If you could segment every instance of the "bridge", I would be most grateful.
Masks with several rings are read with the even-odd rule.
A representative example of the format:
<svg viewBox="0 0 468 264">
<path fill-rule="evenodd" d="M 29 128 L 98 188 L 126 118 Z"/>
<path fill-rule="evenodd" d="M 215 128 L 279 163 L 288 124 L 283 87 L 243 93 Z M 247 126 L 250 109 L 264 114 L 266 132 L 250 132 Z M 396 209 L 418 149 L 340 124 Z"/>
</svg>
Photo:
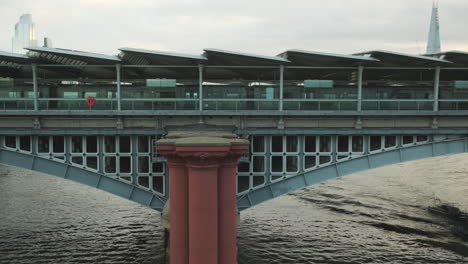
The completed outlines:
<svg viewBox="0 0 468 264">
<path fill-rule="evenodd" d="M 334 178 L 365 170 L 406 161 L 468 152 L 468 53 L 456 51 L 421 56 L 385 51 L 372 51 L 349 55 L 297 50 L 289 50 L 276 56 L 264 56 L 207 48 L 202 55 L 181 54 L 128 48 L 122 48 L 118 56 L 51 48 L 30 48 L 27 56 L 0 52 L 0 163 L 41 172 L 85 184 L 112 193 L 162 212 L 169 199 L 171 206 L 171 263 L 236 263 L 237 212 L 293 191 Z"/>
</svg>

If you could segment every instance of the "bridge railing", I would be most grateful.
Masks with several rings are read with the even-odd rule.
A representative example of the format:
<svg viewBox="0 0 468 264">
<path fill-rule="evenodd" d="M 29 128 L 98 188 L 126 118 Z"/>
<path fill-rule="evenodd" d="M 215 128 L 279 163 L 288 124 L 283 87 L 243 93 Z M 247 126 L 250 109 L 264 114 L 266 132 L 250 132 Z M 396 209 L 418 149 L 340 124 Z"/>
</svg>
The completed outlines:
<svg viewBox="0 0 468 264">
<path fill-rule="evenodd" d="M 439 110 L 446 111 L 451 111 L 468 110 L 468 99 L 439 99 Z"/>
<path fill-rule="evenodd" d="M 122 110 L 130 110 L 134 111 L 143 110 L 151 111 L 162 110 L 198 110 L 199 104 L 199 99 L 174 98 L 152 98 L 148 99 L 132 98 L 124 98 L 120 100 L 122 105 Z"/>
<path fill-rule="evenodd" d="M 9 110 L 34 110 L 34 99 L 32 98 L 0 98 L 0 110 L 6 111 Z"/>
<path fill-rule="evenodd" d="M 284 99 L 283 107 L 284 110 L 289 111 L 311 110 L 312 111 L 356 111 L 357 107 L 357 99 Z"/>
<path fill-rule="evenodd" d="M 199 99 L 195 98 L 156 98 L 152 99 L 140 98 L 122 98 L 122 111 L 147 111 L 172 110 L 199 111 Z M 286 111 L 356 111 L 357 100 L 353 99 L 283 99 L 283 109 Z M 117 98 L 96 98 L 96 104 L 92 107 L 87 106 L 86 102 L 86 98 L 78 98 L 74 99 L 64 98 L 38 98 L 38 102 L 39 110 L 65 110 L 69 111 L 80 110 L 100 110 L 117 111 Z M 277 110 L 281 99 L 203 99 L 203 104 L 204 110 L 215 110 L 246 111 L 250 110 L 261 111 Z M 362 111 L 433 111 L 434 101 L 431 99 L 362 99 Z M 29 111 L 34 110 L 34 98 L 0 98 L 0 111 Z M 468 99 L 438 99 L 439 110 L 444 111 L 468 111 Z"/>
<path fill-rule="evenodd" d="M 362 110 L 365 111 L 433 111 L 434 100 L 432 99 L 362 99 Z"/>
<path fill-rule="evenodd" d="M 38 98 L 39 105 L 39 109 L 42 110 L 117 110 L 117 100 L 108 98 L 96 98 L 96 102 L 93 107 L 89 107 L 86 103 L 86 98 L 78 98 L 74 99 L 62 98 Z"/>
<path fill-rule="evenodd" d="M 241 98 L 237 99 L 203 99 L 203 106 L 204 110 L 229 110 L 233 111 L 252 110 L 278 110 L 280 99 L 246 99 Z"/>
</svg>

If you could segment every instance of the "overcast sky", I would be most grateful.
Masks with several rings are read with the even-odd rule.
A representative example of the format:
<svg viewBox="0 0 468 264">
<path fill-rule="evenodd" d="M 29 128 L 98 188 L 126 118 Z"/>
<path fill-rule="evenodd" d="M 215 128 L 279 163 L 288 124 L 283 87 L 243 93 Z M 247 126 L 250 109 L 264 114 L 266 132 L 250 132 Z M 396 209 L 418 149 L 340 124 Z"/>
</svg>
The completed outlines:
<svg viewBox="0 0 468 264">
<path fill-rule="evenodd" d="M 275 55 L 289 49 L 302 49 L 327 52 L 350 53 L 378 49 L 415 53 L 421 53 L 425 51 L 433 0 L 235 0 L 231 1 L 215 0 L 19 0 L 0 0 L 0 51 L 11 51 L 11 39 L 14 33 L 14 26 L 22 13 L 32 13 L 40 45 L 44 36 L 51 38 L 55 47 L 102 53 L 111 55 L 116 54 L 119 47 L 129 47 L 198 54 L 202 54 L 202 48 L 216 48 L 255 53 L 265 55 Z M 439 10 L 442 45 L 443 50 L 461 50 L 468 51 L 467 17 L 468 0 L 439 0 Z"/>
</svg>

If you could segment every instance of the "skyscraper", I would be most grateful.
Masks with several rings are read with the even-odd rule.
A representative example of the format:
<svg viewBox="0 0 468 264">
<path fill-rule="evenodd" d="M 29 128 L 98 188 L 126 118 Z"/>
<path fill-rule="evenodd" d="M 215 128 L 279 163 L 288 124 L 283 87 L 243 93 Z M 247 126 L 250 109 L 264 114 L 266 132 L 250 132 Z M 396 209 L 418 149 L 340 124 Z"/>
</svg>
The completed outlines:
<svg viewBox="0 0 468 264">
<path fill-rule="evenodd" d="M 428 37 L 427 47 L 426 54 L 429 54 L 440 53 L 441 51 L 440 35 L 439 28 L 438 7 L 438 4 L 435 2 L 433 5 L 431 19 L 430 27 Z"/>
<path fill-rule="evenodd" d="M 31 14 L 23 14 L 20 18 L 19 22 L 15 26 L 15 34 L 12 40 L 12 53 L 19 53 L 24 54 L 28 51 L 23 48 L 27 47 L 33 47 L 37 46 L 36 34 L 35 29 L 35 25 L 32 21 L 32 17 Z"/>
</svg>

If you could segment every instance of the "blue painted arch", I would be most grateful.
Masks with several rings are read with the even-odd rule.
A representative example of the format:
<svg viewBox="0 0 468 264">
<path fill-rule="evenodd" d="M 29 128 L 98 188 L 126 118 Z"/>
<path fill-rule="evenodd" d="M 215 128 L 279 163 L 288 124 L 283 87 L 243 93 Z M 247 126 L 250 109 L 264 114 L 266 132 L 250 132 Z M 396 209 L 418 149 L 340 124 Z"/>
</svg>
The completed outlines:
<svg viewBox="0 0 468 264">
<path fill-rule="evenodd" d="M 106 176 L 98 173 L 69 165 L 65 163 L 43 158 L 26 153 L 8 150 L 0 148 L 0 164 L 27 169 L 66 179 L 93 187 L 113 194 L 138 203 L 161 212 L 165 203 L 165 198 L 157 195 L 147 190 L 141 188 Z"/>
<path fill-rule="evenodd" d="M 389 151 L 374 153 L 360 157 L 341 162 L 335 163 L 316 169 L 292 176 L 280 181 L 272 183 L 238 197 L 238 207 L 241 211 L 285 194 L 316 184 L 332 179 L 362 171 L 399 163 L 439 156 L 456 154 L 468 152 L 468 138 L 461 138 L 463 139 L 450 140 L 439 142 L 432 142 L 425 144 L 399 148 Z"/>
<path fill-rule="evenodd" d="M 375 153 L 341 162 L 335 163 L 316 169 L 292 176 L 251 191 L 238 197 L 238 207 L 241 211 L 285 194 L 316 184 L 339 177 L 366 170 L 413 160 L 468 152 L 468 138 L 450 140 L 406 147 L 383 152 Z M 116 195 L 159 211 L 163 209 L 166 199 L 140 187 L 117 180 L 98 173 L 69 165 L 65 163 L 43 158 L 29 154 L 0 148 L 0 164 L 22 168 L 55 176 L 84 184 Z"/>
</svg>

